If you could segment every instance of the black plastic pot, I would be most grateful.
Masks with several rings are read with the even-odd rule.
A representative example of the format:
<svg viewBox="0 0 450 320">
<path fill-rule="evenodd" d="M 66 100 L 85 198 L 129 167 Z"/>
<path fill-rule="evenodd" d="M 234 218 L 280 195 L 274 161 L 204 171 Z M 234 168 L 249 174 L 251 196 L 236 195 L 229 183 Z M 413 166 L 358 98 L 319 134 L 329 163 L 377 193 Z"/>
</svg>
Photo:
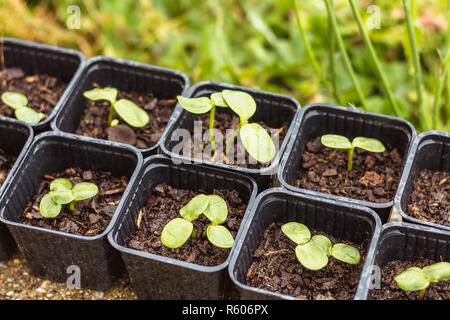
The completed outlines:
<svg viewBox="0 0 450 320">
<path fill-rule="evenodd" d="M 37 133 L 50 129 L 50 124 L 53 120 L 56 114 L 64 102 L 85 65 L 85 58 L 80 52 L 70 49 L 53 46 L 11 38 L 5 37 L 3 50 L 6 67 L 19 67 L 23 69 L 26 74 L 45 73 L 63 80 L 67 85 L 66 89 L 53 109 L 50 115 L 44 120 L 37 124 L 30 124 L 33 129 Z"/>
<path fill-rule="evenodd" d="M 258 195 L 242 234 L 242 239 L 238 244 L 231 260 L 229 268 L 229 276 L 238 288 L 243 299 L 297 299 L 293 297 L 245 285 L 245 281 L 249 268 L 252 263 L 252 255 L 259 245 L 264 232 L 272 222 L 281 222 L 285 223 L 294 221 L 306 224 L 309 228 L 318 230 L 337 237 L 357 243 L 365 243 L 367 247 L 366 264 L 375 249 L 375 245 L 381 229 L 381 222 L 377 214 L 369 208 L 343 202 L 331 200 L 309 195 L 304 195 L 281 188 L 272 188 Z M 354 299 L 358 299 L 364 287 L 359 285 Z"/>
<path fill-rule="evenodd" d="M 301 188 L 295 187 L 298 171 L 301 166 L 301 156 L 308 141 L 322 135 L 331 133 L 344 135 L 350 139 L 360 136 L 375 138 L 379 139 L 384 143 L 396 148 L 406 161 L 408 151 L 416 133 L 415 129 L 410 123 L 403 119 L 384 115 L 366 112 L 352 108 L 348 108 L 325 104 L 311 104 L 302 108 L 298 119 L 299 125 L 293 135 L 287 148 L 280 165 L 278 173 L 278 178 L 283 186 L 290 190 L 307 194 L 341 201 L 345 201 L 371 208 L 379 214 L 383 223 L 387 221 L 394 202 L 394 199 L 386 203 L 376 203 L 323 193 Z"/>
<path fill-rule="evenodd" d="M 146 93 L 151 92 L 158 98 L 163 99 L 174 98 L 178 95 L 184 95 L 189 86 L 189 81 L 187 76 L 182 72 L 161 67 L 140 63 L 133 61 L 101 56 L 88 59 L 86 66 L 77 83 L 58 114 L 52 124 L 52 129 L 74 134 L 79 124 L 86 104 L 86 99 L 83 95 L 83 92 L 92 88 L 92 83 L 97 83 L 101 86 L 112 86 L 119 90 L 134 91 L 141 93 Z M 160 142 L 151 147 L 146 149 L 138 149 L 146 156 L 158 153 Z M 173 120 L 173 115 L 166 127 L 166 129 Z"/>
<path fill-rule="evenodd" d="M 450 227 L 443 225 L 420 220 L 407 214 L 407 210 L 411 195 L 414 188 L 414 184 L 421 171 L 427 169 L 435 171 L 439 171 L 450 172 L 450 133 L 438 131 L 428 131 L 417 136 L 410 150 L 408 157 L 399 186 L 397 192 L 395 199 L 395 209 L 405 221 L 438 228 L 445 230 L 450 236 Z"/>
<path fill-rule="evenodd" d="M 374 254 L 365 266 L 363 272 L 367 280 L 364 289 L 361 293 L 360 299 L 371 300 L 373 292 L 378 289 L 371 287 L 376 285 L 376 278 L 377 274 L 373 268 L 375 266 L 382 268 L 391 261 L 406 261 L 421 257 L 431 259 L 435 261 L 450 261 L 450 238 L 447 233 L 442 230 L 403 222 L 391 222 L 383 225 L 380 236 L 376 245 L 376 249 Z"/>
<path fill-rule="evenodd" d="M 161 148 L 164 153 L 173 159 L 185 163 L 202 163 L 219 168 L 233 171 L 249 175 L 254 178 L 257 183 L 260 191 L 278 184 L 276 180 L 276 175 L 279 162 L 288 142 L 295 125 L 295 120 L 300 109 L 300 104 L 294 99 L 288 96 L 224 83 L 206 81 L 195 84 L 189 91 L 187 97 L 193 97 L 208 96 L 212 93 L 226 89 L 244 91 L 252 95 L 255 100 L 257 105 L 257 109 L 254 115 L 248 122 L 257 122 L 262 121 L 272 127 L 280 127 L 287 119 L 290 123 L 286 136 L 278 151 L 276 156 L 267 168 L 259 169 L 249 169 L 230 164 L 214 162 L 178 154 L 173 151 L 174 147 L 180 143 L 179 139 L 176 135 L 172 138 L 177 129 L 186 129 L 192 134 L 194 131 L 194 122 L 197 118 L 197 116 L 185 110 L 177 103 L 176 119 L 168 128 L 161 138 L 162 141 Z M 222 112 L 233 113 L 229 108 L 219 108 L 216 108 L 216 114 Z"/>
<path fill-rule="evenodd" d="M 257 186 L 253 179 L 235 172 L 229 172 L 215 168 L 189 164 L 174 165 L 170 159 L 158 155 L 146 159 L 141 171 L 132 187 L 134 191 L 128 195 L 121 214 L 113 230 L 108 236 L 110 243 L 121 253 L 134 289 L 140 299 L 220 299 L 229 297 L 231 289 L 231 282 L 228 277 L 227 269 L 231 256 L 235 249 L 236 245 L 232 248 L 226 261 L 216 266 L 202 266 L 125 247 L 126 238 L 136 230 L 136 220 L 139 212 L 151 195 L 152 188 L 159 183 L 166 183 L 177 188 L 184 188 L 193 190 L 204 189 L 211 191 L 215 188 L 237 189 L 241 198 L 248 203 L 246 211 L 235 239 L 235 244 L 240 242 L 243 227 L 247 220 L 248 212 L 252 206 L 257 193 Z"/>
<path fill-rule="evenodd" d="M 103 291 L 108 289 L 112 284 L 114 280 L 123 270 L 123 265 L 119 254 L 109 245 L 106 235 L 112 228 L 116 220 L 121 207 L 142 164 L 142 156 L 136 148 L 62 133 L 45 132 L 37 136 L 29 149 L 6 190 L 0 204 L 0 221 L 6 224 L 33 273 L 37 276 L 60 282 L 66 282 L 69 276 L 67 268 L 73 265 L 79 267 L 81 278 L 81 287 L 88 287 Z M 125 191 L 121 201 L 107 228 L 100 234 L 91 237 L 78 235 L 31 226 L 20 223 L 20 217 L 29 202 L 36 193 L 44 174 L 51 174 L 72 167 L 79 167 L 83 169 L 109 171 L 118 177 L 123 175 L 129 178 L 129 185 Z"/>
<path fill-rule="evenodd" d="M 10 119 L 6 118 L 0 118 L 0 146 L 6 153 L 17 157 L 16 161 L 10 171 L 8 175 L 3 182 L 0 188 L 0 198 L 3 194 L 3 192 L 8 185 L 16 170 L 30 145 L 33 138 L 33 130 L 28 124 Z M 9 232 L 4 224 L 0 223 L 0 261 L 7 260 L 14 251 L 16 246 Z"/>
</svg>

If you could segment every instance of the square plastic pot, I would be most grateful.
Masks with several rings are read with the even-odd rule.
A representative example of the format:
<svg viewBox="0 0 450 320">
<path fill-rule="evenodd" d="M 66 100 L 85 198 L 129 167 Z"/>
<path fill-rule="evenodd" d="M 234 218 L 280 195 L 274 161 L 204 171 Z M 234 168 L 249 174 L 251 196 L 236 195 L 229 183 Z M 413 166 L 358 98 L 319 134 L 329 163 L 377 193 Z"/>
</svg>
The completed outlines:
<svg viewBox="0 0 450 320">
<path fill-rule="evenodd" d="M 124 199 L 129 192 L 134 179 L 142 164 L 142 156 L 136 148 L 122 145 L 59 133 L 47 132 L 37 136 L 17 170 L 0 202 L 0 221 L 6 224 L 33 273 L 37 276 L 59 282 L 66 282 L 70 275 L 69 271 L 78 269 L 82 287 L 86 287 L 104 291 L 110 288 L 115 278 L 124 270 L 120 255 L 110 246 L 106 236 L 113 226 L 116 220 Z M 36 193 L 44 174 L 50 174 L 64 170 L 71 167 L 79 167 L 85 170 L 98 170 L 109 171 L 118 176 L 126 176 L 129 180 L 129 184 L 125 191 L 122 199 L 108 226 L 102 233 L 92 237 L 79 235 L 27 225 L 20 223 L 20 218 L 29 202 Z"/>
<path fill-rule="evenodd" d="M 141 171 L 132 187 L 134 191 L 128 195 L 119 219 L 112 231 L 108 236 L 110 243 L 121 253 L 134 289 L 140 299 L 187 299 L 192 300 L 207 299 L 216 300 L 230 297 L 232 288 L 227 271 L 228 264 L 236 246 L 241 240 L 242 230 L 257 193 L 257 186 L 253 179 L 235 172 L 229 172 L 215 168 L 189 164 L 174 165 L 170 159 L 158 155 L 146 159 Z M 234 189 L 238 191 L 240 196 L 248 205 L 239 230 L 235 238 L 235 244 L 231 249 L 229 256 L 222 264 L 215 266 L 203 266 L 129 248 L 125 246 L 126 240 L 136 229 L 136 220 L 139 212 L 151 195 L 152 188 L 159 183 L 166 183 L 174 187 L 195 190 L 201 189 L 211 191 L 215 188 Z"/>
<path fill-rule="evenodd" d="M 392 261 L 407 261 L 421 257 L 430 259 L 436 261 L 450 261 L 450 238 L 448 234 L 442 230 L 403 222 L 391 222 L 383 225 L 380 236 L 376 245 L 376 249 L 374 254 L 365 266 L 363 272 L 366 275 L 367 285 L 361 293 L 360 299 L 372 300 L 372 295 L 376 289 L 372 287 L 376 284 L 376 270 L 380 269 Z M 375 270 L 372 266 L 378 267 Z"/>
<path fill-rule="evenodd" d="M 0 122 L 0 146 L 6 153 L 14 156 L 17 158 L 7 177 L 4 180 L 0 188 L 0 198 L 3 194 L 3 192 L 10 182 L 18 166 L 22 160 L 33 139 L 33 130 L 28 124 L 10 119 L 1 117 Z M 0 223 L 0 261 L 7 260 L 14 251 L 16 246 L 9 232 L 4 224 Z"/>
<path fill-rule="evenodd" d="M 351 140 L 358 136 L 370 137 L 381 140 L 384 144 L 388 144 L 397 149 L 406 163 L 407 153 L 416 134 L 414 127 L 408 122 L 400 118 L 366 112 L 359 110 L 325 104 L 311 104 L 302 108 L 299 117 L 299 126 L 291 139 L 281 162 L 278 173 L 278 177 L 283 187 L 293 191 L 340 201 L 346 201 L 355 204 L 368 207 L 376 211 L 380 216 L 383 223 L 387 221 L 395 199 L 385 203 L 378 203 L 343 197 L 296 187 L 296 182 L 298 171 L 301 166 L 301 156 L 308 141 L 325 134 L 342 134 Z"/>
<path fill-rule="evenodd" d="M 295 120 L 300 109 L 300 104 L 294 99 L 288 96 L 265 91 L 257 90 L 225 83 L 205 81 L 195 85 L 189 90 L 188 97 L 193 97 L 210 96 L 211 93 L 226 89 L 243 91 L 249 93 L 255 99 L 257 106 L 256 112 L 249 120 L 249 122 L 257 122 L 262 121 L 273 128 L 280 127 L 286 120 L 290 122 L 285 138 L 278 151 L 276 156 L 268 167 L 260 169 L 252 169 L 240 167 L 236 165 L 215 162 L 196 158 L 177 153 L 172 150 L 180 143 L 179 138 L 176 133 L 176 129 L 187 129 L 192 135 L 194 132 L 194 122 L 198 116 L 183 109 L 180 104 L 177 104 L 177 115 L 175 120 L 163 135 L 161 147 L 163 153 L 176 160 L 185 163 L 201 163 L 222 169 L 231 170 L 248 175 L 255 179 L 261 191 L 271 186 L 278 185 L 276 178 L 277 169 L 282 155 L 285 149 L 295 125 Z M 229 108 L 222 108 L 218 107 L 215 112 L 218 113 L 222 112 L 233 113 Z"/>
<path fill-rule="evenodd" d="M 230 277 L 240 292 L 242 298 L 247 300 L 264 299 L 276 299 L 297 300 L 295 297 L 245 285 L 246 276 L 253 260 L 252 256 L 259 245 L 265 230 L 274 222 L 280 222 L 285 223 L 295 221 L 305 224 L 308 228 L 318 230 L 337 237 L 357 243 L 367 243 L 366 265 L 373 253 L 381 228 L 381 222 L 377 214 L 369 208 L 343 202 L 331 200 L 309 195 L 304 195 L 281 188 L 273 188 L 259 194 L 251 211 L 241 239 L 237 246 L 230 263 L 229 270 Z M 354 299 L 358 299 L 365 288 L 360 284 L 365 282 L 360 280 Z"/>
<path fill-rule="evenodd" d="M 178 95 L 184 95 L 189 86 L 189 81 L 187 76 L 182 72 L 152 65 L 144 64 L 133 61 L 102 56 L 98 56 L 88 60 L 85 68 L 81 75 L 79 80 L 51 125 L 53 130 L 61 131 L 69 133 L 74 133 L 78 127 L 85 107 L 87 99 L 83 95 L 84 91 L 92 89 L 92 84 L 97 83 L 101 86 L 111 86 L 123 91 L 133 91 L 141 93 L 153 93 L 157 98 L 162 99 L 174 98 Z M 146 157 L 159 152 L 160 141 L 150 148 L 144 149 L 139 149 Z M 173 120 L 173 113 L 166 127 L 166 129 Z"/>
<path fill-rule="evenodd" d="M 48 74 L 64 81 L 68 85 L 50 114 L 46 119 L 36 124 L 30 124 L 36 134 L 50 129 L 50 124 L 65 100 L 85 65 L 85 58 L 80 52 L 70 49 L 53 46 L 11 38 L 5 37 L 3 50 L 6 67 L 19 67 L 27 74 Z"/>
<path fill-rule="evenodd" d="M 450 237 L 450 227 L 443 225 L 420 220 L 408 215 L 408 206 L 414 186 L 415 181 L 418 177 L 421 171 L 427 169 L 435 171 L 439 171 L 450 172 L 450 133 L 438 131 L 428 131 L 417 136 L 410 150 L 408 157 L 399 186 L 397 192 L 395 199 L 395 208 L 404 221 L 418 224 L 426 226 L 439 228 L 445 230 Z"/>
</svg>

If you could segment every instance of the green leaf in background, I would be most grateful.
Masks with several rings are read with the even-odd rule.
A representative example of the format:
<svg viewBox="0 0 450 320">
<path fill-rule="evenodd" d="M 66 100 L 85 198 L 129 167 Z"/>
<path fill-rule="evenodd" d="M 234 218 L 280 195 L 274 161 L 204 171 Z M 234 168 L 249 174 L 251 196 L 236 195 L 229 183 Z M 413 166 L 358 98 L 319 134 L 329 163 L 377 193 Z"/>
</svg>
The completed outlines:
<svg viewBox="0 0 450 320">
<path fill-rule="evenodd" d="M 256 123 L 249 123 L 251 124 L 246 124 L 241 127 L 239 132 L 242 143 L 249 154 L 251 156 L 258 161 L 264 163 L 271 161 L 276 155 L 276 149 L 274 144 L 270 136 L 266 130 L 260 125 Z"/>
<path fill-rule="evenodd" d="M 98 192 L 98 188 L 95 184 L 88 182 L 84 182 L 76 184 L 73 188 L 71 192 L 72 192 L 75 201 L 78 201 L 88 199 L 95 196 Z"/>
<path fill-rule="evenodd" d="M 14 109 L 19 109 L 27 106 L 28 102 L 28 100 L 26 96 L 20 93 L 16 92 L 4 92 L 1 97 L 2 100 L 5 104 Z"/>
<path fill-rule="evenodd" d="M 193 227 L 192 223 L 181 218 L 176 218 L 167 223 L 163 229 L 161 235 L 161 242 L 166 246 L 170 248 L 177 248 L 181 246 L 188 240 L 191 235 L 193 231 Z"/>
<path fill-rule="evenodd" d="M 40 211 L 41 215 L 45 218 L 53 218 L 57 216 L 60 212 L 62 208 L 61 204 L 57 204 L 52 200 L 52 196 L 49 194 L 47 194 L 41 199 L 40 204 Z"/>
<path fill-rule="evenodd" d="M 234 242 L 233 236 L 231 234 L 229 230 L 225 227 L 221 225 L 212 225 L 212 224 L 208 226 L 206 231 L 207 237 L 210 242 L 217 247 L 222 248 L 230 248 L 233 246 Z"/>
<path fill-rule="evenodd" d="M 296 256 L 300 263 L 306 268 L 310 270 L 319 270 L 326 266 L 328 262 L 328 257 L 316 243 L 311 241 L 303 245 L 298 245 L 295 249 Z"/>
<path fill-rule="evenodd" d="M 363 149 L 367 151 L 376 153 L 383 152 L 385 151 L 385 147 L 379 140 L 372 138 L 360 137 L 356 137 L 352 142 L 353 147 L 357 147 Z"/>
<path fill-rule="evenodd" d="M 310 231 L 306 225 L 296 222 L 289 222 L 287 223 L 282 225 L 281 230 L 282 228 L 282 231 L 286 236 L 297 244 L 301 245 L 306 243 L 307 242 L 311 239 L 311 235 Z"/>
<path fill-rule="evenodd" d="M 139 107 L 133 102 L 127 99 L 119 99 L 114 105 L 115 110 L 123 120 L 131 126 L 138 128 L 146 126 L 149 121 L 149 116 L 145 110 Z"/>
<path fill-rule="evenodd" d="M 360 255 L 359 251 L 355 248 L 345 244 L 340 243 L 333 245 L 333 246 L 331 250 L 331 255 L 335 258 L 343 262 L 350 264 L 358 264 L 360 260 Z"/>
<path fill-rule="evenodd" d="M 207 196 L 203 194 L 199 194 L 190 200 L 185 206 L 180 209 L 180 215 L 185 219 L 188 221 L 192 221 L 198 218 L 207 208 L 209 204 L 209 200 Z"/>
<path fill-rule="evenodd" d="M 402 290 L 409 291 L 414 291 L 423 290 L 427 288 L 430 283 L 425 274 L 423 270 L 417 267 L 412 267 L 403 272 L 394 278 L 397 284 Z"/>
<path fill-rule="evenodd" d="M 95 88 L 84 92 L 83 95 L 90 100 L 96 101 L 99 100 L 106 100 L 113 104 L 116 102 L 118 91 L 116 88 L 108 87 L 104 87 L 106 88 Z"/>
<path fill-rule="evenodd" d="M 211 110 L 212 106 L 211 101 L 209 98 L 205 97 L 193 98 L 189 98 L 181 96 L 177 96 L 178 101 L 183 108 L 189 112 L 196 114 L 202 114 L 207 112 Z"/>
<path fill-rule="evenodd" d="M 224 199 L 221 197 L 217 195 L 211 194 L 213 195 L 207 195 L 208 200 L 209 204 L 205 211 L 203 212 L 206 217 L 210 220 L 212 224 L 217 225 L 222 223 L 226 220 L 228 213 L 227 205 Z"/>
<path fill-rule="evenodd" d="M 256 103 L 252 96 L 247 93 L 242 91 L 228 90 L 223 90 L 222 93 L 224 99 L 229 107 L 236 113 L 237 113 L 241 120 L 241 123 L 245 123 L 252 117 L 256 110 Z"/>
</svg>

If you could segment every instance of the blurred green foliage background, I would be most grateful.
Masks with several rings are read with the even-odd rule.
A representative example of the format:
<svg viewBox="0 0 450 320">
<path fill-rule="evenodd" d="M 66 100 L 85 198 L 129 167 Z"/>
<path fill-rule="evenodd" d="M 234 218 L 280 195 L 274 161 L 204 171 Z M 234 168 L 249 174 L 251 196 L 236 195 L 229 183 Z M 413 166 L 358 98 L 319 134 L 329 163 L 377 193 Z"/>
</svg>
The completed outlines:
<svg viewBox="0 0 450 320">
<path fill-rule="evenodd" d="M 193 83 L 205 80 L 221 81 L 288 94 L 296 98 L 303 105 L 313 102 L 337 103 L 332 93 L 322 84 L 309 59 L 296 22 L 293 0 L 127 0 L 43 0 L 39 1 L 0 0 L 1 35 L 78 49 L 87 57 L 105 55 L 178 69 L 186 73 Z M 302 24 L 322 71 L 331 83 L 330 56 L 335 60 L 337 90 L 341 104 L 360 107 L 370 111 L 388 114 L 393 113 L 386 98 L 347 0 L 334 0 L 334 12 L 359 83 L 366 97 L 366 104 L 361 106 L 358 96 L 345 68 L 339 50 L 329 51 L 330 37 L 327 12 L 323 0 L 301 0 L 297 2 Z M 413 64 L 401 0 L 358 0 L 358 9 L 364 21 L 375 18 L 368 6 L 375 5 L 379 7 L 380 29 L 367 29 L 401 111 L 401 116 L 413 122 L 419 131 L 433 129 L 430 119 L 419 121 Z M 442 57 L 449 39 L 448 25 L 449 5 L 448 0 L 417 0 L 412 2 L 414 23 L 423 74 L 423 98 L 426 118 L 432 113 L 434 95 L 443 67 Z M 450 127 L 450 80 L 446 77 L 440 101 L 440 122 L 435 128 L 448 131 Z M 74 13 L 67 10 L 72 4 L 80 7 L 80 29 L 68 29 L 67 22 Z"/>
</svg>

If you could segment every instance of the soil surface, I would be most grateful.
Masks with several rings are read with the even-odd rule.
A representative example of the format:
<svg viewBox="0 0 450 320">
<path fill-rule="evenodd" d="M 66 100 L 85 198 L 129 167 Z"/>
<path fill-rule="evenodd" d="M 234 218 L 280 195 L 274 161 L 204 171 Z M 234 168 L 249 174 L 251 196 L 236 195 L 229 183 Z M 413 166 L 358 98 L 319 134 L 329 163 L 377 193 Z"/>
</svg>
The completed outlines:
<svg viewBox="0 0 450 320">
<path fill-rule="evenodd" d="M 122 99 L 129 99 L 142 108 L 149 114 L 149 122 L 145 127 L 139 128 L 132 127 L 125 123 L 116 113 L 114 118 L 120 121 L 118 126 L 108 128 L 108 116 L 110 108 L 110 103 L 106 101 L 91 101 L 86 98 L 86 105 L 78 128 L 75 133 L 79 135 L 130 144 L 142 149 L 146 149 L 155 145 L 159 140 L 172 114 L 177 101 L 176 99 L 158 99 L 151 93 L 142 94 L 135 92 L 127 92 L 119 90 L 117 100 Z M 93 87 L 99 87 L 95 82 Z"/>
<path fill-rule="evenodd" d="M 112 288 L 105 292 L 88 289 L 69 289 L 65 283 L 59 283 L 53 282 L 34 276 L 25 261 L 21 253 L 17 252 L 7 262 L 0 262 L 0 300 L 134 300 L 138 298 L 132 289 L 128 276 L 126 274 L 121 278 L 116 281 Z"/>
<path fill-rule="evenodd" d="M 437 171 L 423 170 L 420 173 L 414 184 L 414 188 L 411 194 L 410 201 L 408 208 L 408 214 L 420 220 L 443 225 L 450 226 L 450 173 Z"/>
<path fill-rule="evenodd" d="M 28 106 L 38 112 L 41 112 L 45 114 L 44 120 L 49 116 L 59 100 L 67 86 L 63 81 L 55 77 L 45 74 L 39 74 L 29 75 L 25 74 L 23 70 L 19 68 L 6 68 L 0 72 L 0 80 L 1 84 L 0 91 L 0 95 L 4 92 L 9 91 L 18 92 L 24 94 L 28 100 Z M 0 100 L 0 115 L 8 117 L 15 118 L 14 111 L 13 109 L 6 105 Z"/>
<path fill-rule="evenodd" d="M 225 112 L 218 112 L 216 108 L 214 129 L 220 130 L 223 142 L 221 147 L 218 143 L 219 139 L 215 137 L 215 143 L 217 152 L 216 156 L 212 153 L 209 135 L 204 133 L 209 129 L 209 123 L 210 117 L 209 113 L 200 115 L 194 121 L 201 121 L 202 127 L 202 135 L 193 135 L 194 139 L 194 143 L 189 139 L 191 154 L 194 158 L 201 158 L 203 154 L 203 160 L 226 163 L 249 169 L 259 169 L 269 167 L 272 162 L 264 163 L 257 162 L 254 158 L 249 156 L 240 140 L 239 133 L 233 144 L 234 148 L 234 152 L 228 159 L 225 154 L 226 150 L 226 144 L 234 129 L 238 127 L 240 121 L 239 116 Z M 290 118 L 279 128 L 273 128 L 267 125 L 263 122 L 258 122 L 262 127 L 267 130 L 276 146 L 280 147 L 286 135 L 290 122 Z M 271 130 L 274 130 L 274 134 L 271 136 Z M 219 153 L 221 149 L 222 154 Z"/>
<path fill-rule="evenodd" d="M 350 265 L 330 257 L 329 262 L 323 269 L 316 271 L 306 269 L 297 260 L 295 253 L 296 244 L 281 232 L 282 223 L 272 223 L 264 233 L 260 244 L 253 254 L 253 261 L 247 273 L 246 285 L 296 297 L 301 299 L 320 300 L 352 300 L 356 292 L 366 253 L 365 245 L 357 244 L 342 240 L 321 232 L 311 230 L 312 235 L 321 234 L 329 238 L 333 244 L 340 243 L 351 245 L 359 250 L 362 260 L 356 265 Z"/>
<path fill-rule="evenodd" d="M 351 171 L 347 171 L 348 154 L 348 150 L 336 149 L 328 148 L 322 145 L 319 137 L 306 143 L 306 149 L 303 153 L 301 167 L 298 173 L 297 186 L 298 187 L 324 193 L 377 203 L 385 203 L 393 200 L 401 176 L 403 165 L 403 160 L 397 149 L 386 145 L 386 151 L 382 153 L 372 153 L 356 148 L 353 157 L 353 167 Z"/>
<path fill-rule="evenodd" d="M 390 261 L 381 271 L 381 289 L 374 291 L 372 295 L 373 299 L 386 300 L 418 300 L 418 292 L 407 292 L 400 289 L 394 279 L 399 274 L 411 267 L 418 267 L 422 268 L 429 265 L 439 262 L 421 257 L 413 261 Z M 450 280 L 435 283 L 431 283 L 429 287 L 425 290 L 424 300 L 450 300 Z"/>
<path fill-rule="evenodd" d="M 7 177 L 14 164 L 17 159 L 17 157 L 6 153 L 4 150 L 0 148 L 0 188 L 3 183 Z"/>
<path fill-rule="evenodd" d="M 52 175 L 45 175 L 36 194 L 26 208 L 21 219 L 21 223 L 54 230 L 85 236 L 94 236 L 103 232 L 107 227 L 118 206 L 122 195 L 127 185 L 127 177 L 114 177 L 110 172 L 83 170 L 79 168 L 68 168 L 63 172 Z M 40 213 L 39 206 L 42 197 L 50 191 L 50 182 L 56 178 L 66 178 L 74 185 L 81 182 L 90 182 L 96 184 L 99 190 L 98 194 L 92 198 L 76 202 L 74 211 L 70 211 L 69 205 L 64 205 L 59 215 L 55 218 L 51 219 L 43 218 Z"/>
<path fill-rule="evenodd" d="M 195 196 L 201 193 L 209 194 L 201 190 L 195 191 L 184 189 L 178 189 L 165 184 L 161 184 L 153 187 L 152 196 L 148 199 L 146 207 L 142 208 L 138 216 L 137 223 L 138 229 L 126 240 L 126 246 L 134 249 L 180 260 L 200 265 L 209 266 L 214 266 L 223 263 L 229 255 L 230 249 L 219 248 L 209 243 L 208 239 L 202 237 L 195 239 L 190 238 L 185 244 L 178 248 L 173 249 L 165 246 L 161 243 L 160 236 L 163 229 L 169 221 L 180 216 L 179 210 L 184 206 Z M 226 220 L 222 225 L 226 227 L 235 238 L 246 210 L 247 203 L 242 200 L 236 190 L 215 189 L 213 193 L 220 196 L 226 201 L 228 208 L 228 216 Z M 210 222 L 203 214 L 199 218 L 193 221 L 195 234 L 201 235 Z"/>
</svg>

